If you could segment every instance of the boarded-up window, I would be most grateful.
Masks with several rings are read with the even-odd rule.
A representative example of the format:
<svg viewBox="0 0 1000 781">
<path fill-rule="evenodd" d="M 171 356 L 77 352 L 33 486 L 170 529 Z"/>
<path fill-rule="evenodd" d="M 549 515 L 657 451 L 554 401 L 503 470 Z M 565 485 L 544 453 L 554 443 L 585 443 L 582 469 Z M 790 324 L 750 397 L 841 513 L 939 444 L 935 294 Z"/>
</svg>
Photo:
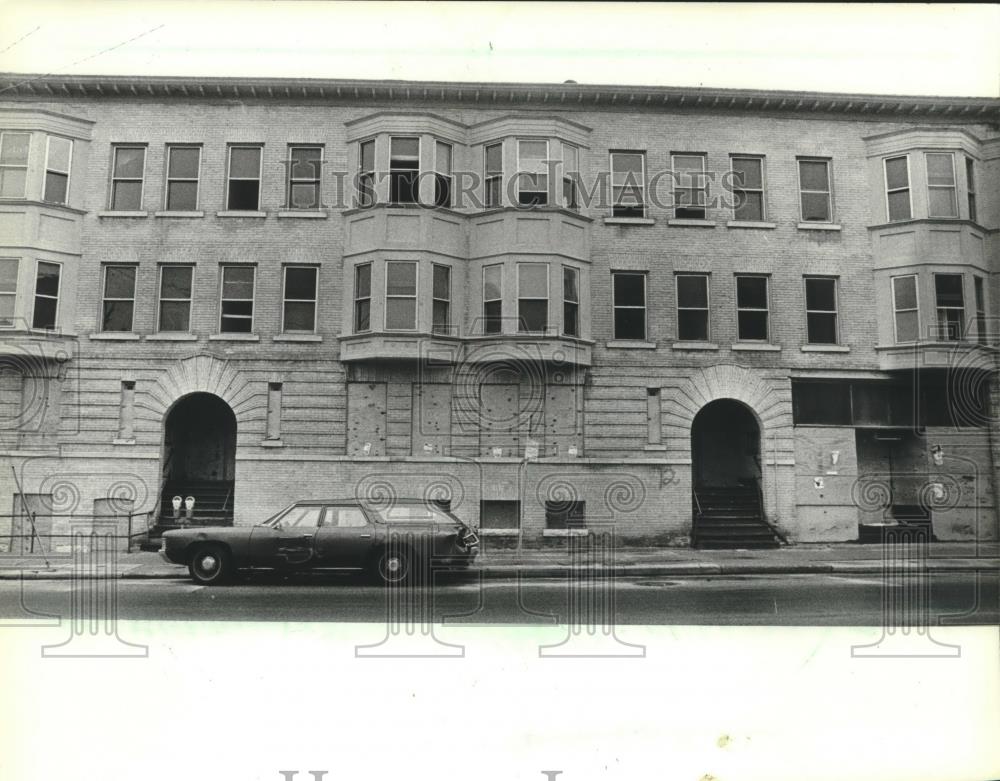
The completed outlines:
<svg viewBox="0 0 1000 781">
<path fill-rule="evenodd" d="M 581 421 L 578 412 L 578 387 L 571 381 L 566 384 L 550 384 L 546 387 L 545 408 L 545 433 L 548 456 L 567 455 L 570 447 L 576 447 L 578 456 L 582 447 L 583 436 Z"/>
<path fill-rule="evenodd" d="M 450 454 L 451 426 L 451 394 L 452 388 L 451 384 L 413 383 L 412 421 L 412 451 L 414 455 L 446 455 Z"/>
<path fill-rule="evenodd" d="M 520 419 L 519 388 L 518 384 L 482 384 L 479 389 L 481 425 L 480 432 L 480 450 L 483 455 L 490 456 L 517 457 L 519 453 L 519 425 Z"/>
<path fill-rule="evenodd" d="M 122 381 L 121 386 L 121 394 L 119 416 L 119 425 L 118 438 L 127 440 L 134 438 L 134 422 L 135 416 L 134 411 L 135 381 Z"/>
<path fill-rule="evenodd" d="M 18 430 L 21 423 L 23 375 L 15 366 L 0 364 L 0 444 L 7 448 L 16 447 L 18 440 Z"/>
<path fill-rule="evenodd" d="M 482 500 L 480 508 L 480 527 L 484 529 L 492 529 L 515 530 L 519 529 L 520 502 L 515 500 Z"/>
<path fill-rule="evenodd" d="M 385 455 L 386 435 L 387 386 L 385 382 L 372 383 L 348 383 L 347 448 L 347 454 L 353 456 L 380 456 Z"/>
</svg>

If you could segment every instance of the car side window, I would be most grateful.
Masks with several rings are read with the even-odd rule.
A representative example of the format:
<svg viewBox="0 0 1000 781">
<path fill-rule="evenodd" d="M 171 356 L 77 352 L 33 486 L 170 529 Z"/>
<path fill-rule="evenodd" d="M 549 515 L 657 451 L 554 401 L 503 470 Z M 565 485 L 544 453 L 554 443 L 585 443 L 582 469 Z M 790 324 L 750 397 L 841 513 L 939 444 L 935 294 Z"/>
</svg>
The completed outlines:
<svg viewBox="0 0 1000 781">
<path fill-rule="evenodd" d="M 319 506 L 302 506 L 293 508 L 280 521 L 280 526 L 285 529 L 290 528 L 303 529 L 316 528 L 319 524 L 321 513 L 323 508 Z"/>
<path fill-rule="evenodd" d="M 353 506 L 328 506 L 325 524 L 327 526 L 342 528 L 353 528 L 368 526 L 368 520 L 361 508 Z"/>
</svg>

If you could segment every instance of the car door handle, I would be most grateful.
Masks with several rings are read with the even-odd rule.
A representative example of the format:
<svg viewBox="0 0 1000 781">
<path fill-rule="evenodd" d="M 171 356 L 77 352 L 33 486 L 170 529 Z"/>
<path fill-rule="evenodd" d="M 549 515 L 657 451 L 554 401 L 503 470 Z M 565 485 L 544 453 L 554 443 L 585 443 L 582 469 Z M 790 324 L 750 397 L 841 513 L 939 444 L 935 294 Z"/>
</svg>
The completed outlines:
<svg viewBox="0 0 1000 781">
<path fill-rule="evenodd" d="M 369 533 L 365 534 L 360 534 L 359 537 L 362 538 L 371 538 L 373 535 Z"/>
</svg>

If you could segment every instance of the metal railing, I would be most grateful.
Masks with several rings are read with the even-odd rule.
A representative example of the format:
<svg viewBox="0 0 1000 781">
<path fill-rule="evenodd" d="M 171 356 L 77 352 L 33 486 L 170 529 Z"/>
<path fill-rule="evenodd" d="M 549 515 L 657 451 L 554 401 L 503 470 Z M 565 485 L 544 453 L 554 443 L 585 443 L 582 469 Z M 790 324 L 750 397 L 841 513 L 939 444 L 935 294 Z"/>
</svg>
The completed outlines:
<svg viewBox="0 0 1000 781">
<path fill-rule="evenodd" d="M 31 528 L 31 519 L 25 514 L 0 514 L 0 526 L 7 528 L 0 536 L 0 555 L 17 556 L 41 555 L 54 552 L 60 540 L 64 540 L 68 543 L 79 535 L 71 529 L 76 525 L 88 526 L 101 531 L 102 535 L 124 540 L 125 552 L 131 552 L 137 540 L 148 537 L 151 526 L 150 520 L 153 513 L 149 511 L 114 514 L 66 514 L 33 512 L 35 529 Z M 69 525 L 70 531 L 53 533 L 50 528 L 57 525 Z M 44 531 L 40 526 L 47 527 L 50 531 Z"/>
</svg>

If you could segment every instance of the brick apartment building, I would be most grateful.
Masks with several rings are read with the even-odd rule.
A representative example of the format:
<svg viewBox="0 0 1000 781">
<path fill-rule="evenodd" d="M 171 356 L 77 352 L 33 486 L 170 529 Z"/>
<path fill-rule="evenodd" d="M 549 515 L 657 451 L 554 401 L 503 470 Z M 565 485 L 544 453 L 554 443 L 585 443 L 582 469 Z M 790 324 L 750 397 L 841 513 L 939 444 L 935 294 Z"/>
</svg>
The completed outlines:
<svg viewBox="0 0 1000 781">
<path fill-rule="evenodd" d="M 1000 100 L 649 87 L 138 77 L 74 77 L 7 74 L 0 81 L 0 532 L 20 533 L 27 507 L 43 533 L 65 533 L 71 517 L 170 513 L 173 496 L 195 497 L 194 518 L 254 524 L 297 498 L 394 495 L 443 499 L 492 538 L 538 544 L 602 528 L 632 543 L 733 544 L 854 540 L 878 523 L 930 523 L 939 540 L 995 539 L 1000 485 L 997 366 L 1000 302 Z"/>
</svg>

